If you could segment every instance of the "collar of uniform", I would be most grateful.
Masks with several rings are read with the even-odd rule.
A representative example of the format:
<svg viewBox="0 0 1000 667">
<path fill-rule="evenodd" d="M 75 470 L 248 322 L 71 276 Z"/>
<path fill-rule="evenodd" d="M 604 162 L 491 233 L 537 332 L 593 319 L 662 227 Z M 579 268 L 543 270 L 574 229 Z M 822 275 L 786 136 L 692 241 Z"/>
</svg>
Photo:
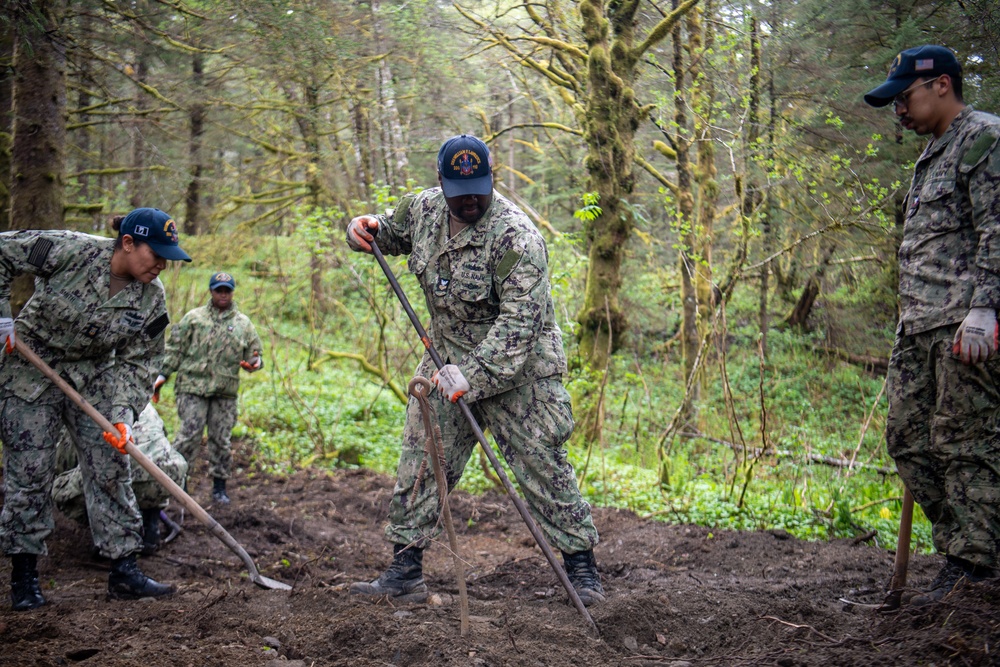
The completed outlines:
<svg viewBox="0 0 1000 667">
<path fill-rule="evenodd" d="M 214 317 L 218 319 L 227 319 L 234 316 L 237 311 L 237 305 L 234 299 L 232 302 L 230 307 L 224 311 L 220 310 L 214 306 L 214 305 L 210 296 L 207 305 L 209 313 Z"/>
<path fill-rule="evenodd" d="M 971 105 L 966 105 L 952 121 L 944 134 L 939 138 L 933 138 L 920 156 L 919 161 L 927 159 L 941 152 L 955 137 L 960 128 L 968 118 L 974 110 Z"/>
<path fill-rule="evenodd" d="M 496 193 L 490 205 L 481 218 L 474 224 L 467 227 L 454 236 L 448 239 L 446 249 L 457 249 L 469 246 L 484 246 L 491 227 L 489 220 L 496 206 Z M 445 221 L 443 225 L 445 234 L 448 234 L 448 222 L 450 214 L 446 209 Z"/>
<path fill-rule="evenodd" d="M 87 276 L 90 283 L 102 300 L 102 307 L 138 309 L 141 303 L 143 289 L 143 285 L 135 280 L 130 281 L 126 286 L 113 297 L 109 298 L 111 275 L 111 259 L 114 253 L 114 241 L 107 239 L 100 249 L 100 254 L 89 263 Z"/>
</svg>

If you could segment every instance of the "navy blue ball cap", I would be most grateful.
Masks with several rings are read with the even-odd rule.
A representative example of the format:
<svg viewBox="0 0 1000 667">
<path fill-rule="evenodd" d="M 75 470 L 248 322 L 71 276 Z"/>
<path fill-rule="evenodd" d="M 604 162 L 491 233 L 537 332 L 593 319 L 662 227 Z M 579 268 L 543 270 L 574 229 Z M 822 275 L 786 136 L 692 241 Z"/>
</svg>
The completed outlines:
<svg viewBox="0 0 1000 667">
<path fill-rule="evenodd" d="M 227 287 L 232 290 L 235 290 L 235 281 L 231 274 L 224 272 L 218 272 L 211 275 L 209 282 L 209 289 L 214 290 L 220 287 Z"/>
<path fill-rule="evenodd" d="M 885 82 L 868 93 L 864 97 L 865 102 L 874 107 L 883 107 L 893 102 L 895 97 L 921 78 L 932 79 L 945 73 L 954 78 L 961 78 L 962 69 L 954 53 L 946 47 L 935 45 L 926 45 L 901 51 L 894 59 Z"/>
<path fill-rule="evenodd" d="M 129 235 L 137 242 L 147 243 L 158 256 L 168 260 L 191 262 L 191 257 L 179 247 L 179 238 L 175 222 L 167 213 L 155 208 L 137 208 L 128 214 L 121 222 L 119 230 L 119 236 Z"/>
<path fill-rule="evenodd" d="M 483 141 L 471 135 L 464 134 L 447 139 L 439 149 L 437 164 L 443 191 L 446 197 L 454 197 L 468 195 L 489 195 L 493 192 L 492 161 L 489 149 Z"/>
</svg>

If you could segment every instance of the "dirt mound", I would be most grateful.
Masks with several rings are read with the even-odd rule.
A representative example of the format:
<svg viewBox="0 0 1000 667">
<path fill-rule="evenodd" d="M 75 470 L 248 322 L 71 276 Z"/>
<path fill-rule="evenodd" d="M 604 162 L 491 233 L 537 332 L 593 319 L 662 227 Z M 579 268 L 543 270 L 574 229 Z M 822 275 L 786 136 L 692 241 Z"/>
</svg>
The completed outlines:
<svg viewBox="0 0 1000 667">
<path fill-rule="evenodd" d="M 381 533 L 393 480 L 361 470 L 331 474 L 304 471 L 286 479 L 257 473 L 230 482 L 232 505 L 205 507 L 249 551 L 264 575 L 294 584 L 291 593 L 258 589 L 248 581 L 241 561 L 188 516 L 181 537 L 141 564 L 150 576 L 179 585 L 179 592 L 165 601 L 106 602 L 107 563 L 92 558 L 89 532 L 60 517 L 49 543 L 51 556 L 40 559 L 42 588 L 50 604 L 30 613 L 0 612 L 0 665 L 212 666 L 239 667 L 458 665 L 477 667 L 603 665 L 692 667 L 706 665 L 995 665 L 1000 636 L 995 608 L 1000 595 L 1000 581 L 971 584 L 933 607 L 882 614 L 841 600 L 878 603 L 892 569 L 892 554 L 866 544 L 801 542 L 782 532 L 737 533 L 646 521 L 626 511 L 596 510 L 595 517 L 603 541 L 596 551 L 609 602 L 591 609 L 601 637 L 591 636 L 515 511 L 502 495 L 454 496 L 453 512 L 467 572 L 471 619 L 469 636 L 460 637 L 458 594 L 445 541 L 426 552 L 425 571 L 434 595 L 429 604 L 406 606 L 363 602 L 347 594 L 348 583 L 375 577 L 391 557 Z M 917 556 L 911 560 L 910 583 L 924 585 L 936 574 L 939 558 Z M 208 504 L 211 490 L 203 478 L 195 480 L 194 497 Z M 10 560 L 0 558 L 0 577 L 9 578 Z"/>
</svg>

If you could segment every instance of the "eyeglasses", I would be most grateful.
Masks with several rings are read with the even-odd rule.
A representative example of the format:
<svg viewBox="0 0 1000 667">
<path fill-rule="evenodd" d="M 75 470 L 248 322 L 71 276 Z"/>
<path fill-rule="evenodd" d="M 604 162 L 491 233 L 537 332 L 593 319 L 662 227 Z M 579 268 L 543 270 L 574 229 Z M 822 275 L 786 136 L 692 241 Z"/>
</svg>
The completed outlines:
<svg viewBox="0 0 1000 667">
<path fill-rule="evenodd" d="M 934 79 L 916 84 L 898 94 L 893 100 L 893 108 L 896 112 L 900 106 L 908 107 L 909 100 L 913 92 L 919 88 L 928 86 L 936 82 L 940 77 L 933 78 Z"/>
</svg>

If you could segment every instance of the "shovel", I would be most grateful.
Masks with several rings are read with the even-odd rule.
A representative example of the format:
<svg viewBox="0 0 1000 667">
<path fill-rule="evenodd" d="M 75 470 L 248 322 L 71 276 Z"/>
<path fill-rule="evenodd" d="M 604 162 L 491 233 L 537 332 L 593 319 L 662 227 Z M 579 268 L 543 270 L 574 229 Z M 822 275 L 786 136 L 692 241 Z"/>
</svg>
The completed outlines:
<svg viewBox="0 0 1000 667">
<path fill-rule="evenodd" d="M 894 570 L 890 584 L 890 589 L 879 611 L 893 611 L 899 608 L 902 602 L 902 597 L 906 584 L 910 546 L 912 530 L 912 523 L 914 507 L 914 499 L 909 489 L 905 489 L 901 514 L 899 534 L 894 566 Z"/>
<path fill-rule="evenodd" d="M 261 588 L 279 590 L 292 590 L 290 585 L 261 575 L 246 550 L 190 496 L 129 441 L 126 445 L 126 452 L 158 482 L 185 508 L 189 511 L 217 537 L 242 559 L 249 573 L 250 580 Z M 82 410 L 101 428 L 106 432 L 117 433 L 117 429 L 60 376 L 20 340 L 16 339 L 15 348 Z"/>
<path fill-rule="evenodd" d="M 563 566 L 556 558 L 537 525 L 529 513 L 526 505 L 516 491 L 488 442 L 485 435 L 465 400 L 459 396 L 457 404 L 473 430 L 482 448 L 515 507 L 526 524 L 536 543 L 542 551 L 577 610 L 594 632 L 599 633 L 597 626 L 570 581 Z M 370 243 L 372 252 L 428 353 L 438 369 L 443 368 L 444 362 L 432 344 L 426 331 L 413 310 L 406 296 L 376 242 L 373 239 Z"/>
</svg>

